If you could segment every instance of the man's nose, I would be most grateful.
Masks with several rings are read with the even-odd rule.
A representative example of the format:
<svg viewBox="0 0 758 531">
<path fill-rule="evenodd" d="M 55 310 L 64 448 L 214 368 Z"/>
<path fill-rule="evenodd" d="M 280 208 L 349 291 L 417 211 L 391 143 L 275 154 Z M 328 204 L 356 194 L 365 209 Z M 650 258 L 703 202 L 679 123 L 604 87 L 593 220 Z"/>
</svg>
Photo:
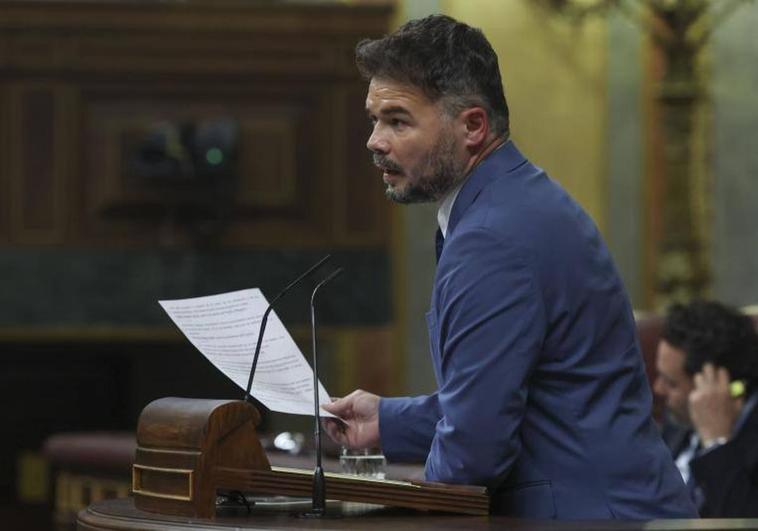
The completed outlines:
<svg viewBox="0 0 758 531">
<path fill-rule="evenodd" d="M 386 140 L 375 127 L 369 137 L 366 145 L 368 149 L 374 153 L 385 154 L 385 155 L 389 153 L 389 144 Z"/>
</svg>

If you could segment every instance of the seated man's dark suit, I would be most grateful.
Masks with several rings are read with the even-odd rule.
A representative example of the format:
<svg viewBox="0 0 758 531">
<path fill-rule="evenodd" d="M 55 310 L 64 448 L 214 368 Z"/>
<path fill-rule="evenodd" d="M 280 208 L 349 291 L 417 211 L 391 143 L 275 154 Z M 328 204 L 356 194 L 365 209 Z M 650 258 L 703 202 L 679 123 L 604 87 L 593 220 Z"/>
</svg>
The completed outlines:
<svg viewBox="0 0 758 531">
<path fill-rule="evenodd" d="M 758 396 L 754 396 L 748 402 L 750 409 L 743 419 L 739 419 L 734 434 L 727 443 L 704 451 L 699 450 L 689 462 L 691 478 L 688 483 L 701 516 L 713 518 L 758 517 L 758 408 L 756 404 Z M 685 450 L 692 431 L 666 424 L 663 429 L 664 439 L 671 449 L 674 459 Z"/>
</svg>

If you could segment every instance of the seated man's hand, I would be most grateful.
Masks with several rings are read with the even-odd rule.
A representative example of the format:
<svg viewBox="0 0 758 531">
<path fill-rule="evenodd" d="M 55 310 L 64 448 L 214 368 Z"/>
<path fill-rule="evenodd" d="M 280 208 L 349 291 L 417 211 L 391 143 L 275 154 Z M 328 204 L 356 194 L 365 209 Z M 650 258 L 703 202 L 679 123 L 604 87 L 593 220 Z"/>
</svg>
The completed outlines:
<svg viewBox="0 0 758 531">
<path fill-rule="evenodd" d="M 717 367 L 707 362 L 700 373 L 694 374 L 694 388 L 689 397 L 689 409 L 692 422 L 703 444 L 722 438 L 729 438 L 735 421 L 742 405 L 742 400 L 733 398 L 730 393 L 730 374 L 724 367 Z"/>
<path fill-rule="evenodd" d="M 360 390 L 356 390 L 348 396 L 338 399 L 331 403 L 320 406 L 325 410 L 339 417 L 339 419 L 324 418 L 324 426 L 328 434 L 335 442 L 351 449 L 378 448 L 380 444 L 378 408 L 380 397 L 376 395 Z"/>
</svg>

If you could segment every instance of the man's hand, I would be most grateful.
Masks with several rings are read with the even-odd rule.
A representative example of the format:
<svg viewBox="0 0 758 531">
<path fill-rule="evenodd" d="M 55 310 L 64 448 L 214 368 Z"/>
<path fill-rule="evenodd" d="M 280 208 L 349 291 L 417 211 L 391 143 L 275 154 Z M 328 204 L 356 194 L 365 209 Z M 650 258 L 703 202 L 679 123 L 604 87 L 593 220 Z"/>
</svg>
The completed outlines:
<svg viewBox="0 0 758 531">
<path fill-rule="evenodd" d="M 330 404 L 322 405 L 323 409 L 337 416 L 343 420 L 327 418 L 324 419 L 324 426 L 328 434 L 335 442 L 351 449 L 376 448 L 380 447 L 379 423 L 378 410 L 380 397 L 361 390 L 357 390 L 346 397 L 336 400 Z"/>
<path fill-rule="evenodd" d="M 730 376 L 726 368 L 716 368 L 712 363 L 708 363 L 703 366 L 702 371 L 694 376 L 694 388 L 689 397 L 689 407 L 691 420 L 703 444 L 722 438 L 729 438 L 735 421 L 741 408 L 742 400 L 733 398 L 730 393 Z"/>
</svg>

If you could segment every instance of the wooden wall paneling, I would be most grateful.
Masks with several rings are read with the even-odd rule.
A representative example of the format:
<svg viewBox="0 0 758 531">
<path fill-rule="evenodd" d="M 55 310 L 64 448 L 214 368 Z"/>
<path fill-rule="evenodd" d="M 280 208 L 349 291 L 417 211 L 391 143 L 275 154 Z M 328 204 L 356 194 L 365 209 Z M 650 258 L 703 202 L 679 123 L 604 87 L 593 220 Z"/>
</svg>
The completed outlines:
<svg viewBox="0 0 758 531">
<path fill-rule="evenodd" d="M 364 187 L 375 173 L 365 150 L 365 138 L 352 132 L 356 119 L 363 131 L 364 83 L 357 81 L 352 49 L 359 38 L 384 32 L 390 12 L 388 6 L 300 5 L 261 5 L 238 1 L 190 2 L 186 5 L 68 2 L 65 7 L 56 2 L 39 1 L 32 6 L 25 2 L 5 2 L 0 24 L 4 45 L 0 47 L 0 63 L 7 74 L 21 79 L 45 77 L 54 80 L 39 87 L 72 82 L 81 96 L 80 130 L 69 149 L 52 148 L 62 160 L 41 157 L 34 160 L 38 188 L 47 181 L 55 196 L 31 194 L 27 184 L 18 184 L 26 193 L 25 222 L 13 225 L 37 230 L 21 236 L 25 242 L 85 245 L 192 245 L 186 226 L 156 218 L 165 217 L 164 195 L 136 183 L 124 170 L 127 151 L 148 123 L 164 118 L 227 114 L 240 120 L 242 139 L 240 182 L 231 222 L 223 234 L 221 245 L 242 246 L 346 247 L 384 245 L 387 241 L 387 209 L 381 194 L 366 193 Z M 59 203 L 61 178 L 66 172 L 82 192 L 69 203 Z M 38 101 L 25 107 L 37 122 L 51 102 L 35 92 Z M 68 204 L 71 233 L 66 237 L 61 209 Z M 27 135 L 39 137 L 38 153 L 51 140 L 39 131 Z M 26 170 L 14 164 L 10 176 L 21 177 Z M 30 219 L 47 230 L 43 235 Z M 56 217 L 54 225 L 46 216 Z"/>
<path fill-rule="evenodd" d="M 10 220 L 9 216 L 10 204 L 10 147 L 9 143 L 11 126 L 9 117 L 10 111 L 9 92 L 7 83 L 0 81 L 0 244 L 7 244 L 9 241 L 9 224 Z M 4 40 L 0 34 L 0 50 L 3 46 Z"/>
<path fill-rule="evenodd" d="M 45 30 L 64 28 L 74 28 L 86 33 L 106 28 L 110 31 L 127 31 L 139 28 L 147 32 L 167 32 L 212 31 L 219 33 L 247 32 L 251 34 L 300 35 L 304 36 L 345 35 L 359 38 L 386 32 L 393 2 L 389 0 L 365 5 L 347 5 L 340 1 L 329 2 L 295 1 L 274 3 L 245 0 L 190 0 L 179 3 L 118 1 L 96 2 L 89 0 L 69 0 L 63 3 L 58 0 L 37 0 L 32 4 L 26 0 L 3 0 L 4 12 L 0 24 L 13 28 L 24 27 Z"/>
<path fill-rule="evenodd" d="M 317 138 L 315 146 L 318 157 L 317 165 L 313 169 L 316 175 L 321 175 L 321 183 L 316 182 L 310 168 L 303 170 L 308 172 L 308 181 L 310 185 L 310 193 L 315 200 L 314 205 L 322 224 L 320 229 L 327 234 L 329 239 L 336 246 L 346 245 L 340 237 L 340 230 L 334 219 L 333 213 L 340 208 L 338 184 L 339 161 L 334 158 L 334 146 L 340 136 L 339 125 L 336 120 L 333 103 L 334 88 L 332 83 L 320 83 L 319 105 L 317 111 L 317 123 L 324 125 L 328 124 L 328 132 L 315 126 L 309 133 Z"/>
<path fill-rule="evenodd" d="M 76 222 L 82 215 L 79 197 L 82 186 L 81 172 L 82 148 L 81 100 L 79 87 L 71 83 L 66 83 L 58 89 L 58 100 L 59 104 L 56 121 L 57 125 L 56 129 L 58 137 L 58 156 L 56 160 L 56 166 L 60 176 L 60 182 L 63 190 L 60 196 L 62 202 L 61 229 L 63 240 L 55 243 L 62 244 L 72 242 Z"/>
<path fill-rule="evenodd" d="M 406 391 L 398 383 L 396 376 L 395 359 L 393 355 L 393 348 L 394 330 L 389 326 L 365 329 L 356 334 L 353 343 L 353 354 L 359 358 L 356 387 L 368 389 L 373 389 L 375 393 L 386 396 Z"/>
<path fill-rule="evenodd" d="M 319 363 L 320 379 L 332 396 L 343 396 L 358 388 L 382 395 L 387 395 L 403 391 L 395 376 L 393 352 L 393 328 L 389 326 L 361 326 L 345 327 L 321 326 L 318 333 L 319 345 Z M 308 361 L 311 362 L 312 354 L 310 326 L 293 326 L 291 330 L 293 338 Z"/>
<path fill-rule="evenodd" d="M 247 34 L 228 34 L 197 32 L 191 40 L 180 38 L 173 40 L 160 35 L 130 35 L 115 39 L 101 35 L 76 39 L 76 56 L 70 58 L 74 70 L 103 73 L 126 71 L 135 72 L 183 73 L 211 75 L 225 73 L 291 74 L 294 70 L 304 76 L 315 75 L 337 71 L 336 56 L 330 45 L 314 40 L 307 46 L 303 46 L 303 42 L 279 38 L 273 39 Z"/>
<path fill-rule="evenodd" d="M 347 227 L 348 223 L 346 203 L 348 199 L 346 190 L 347 170 L 345 162 L 348 140 L 348 132 L 345 126 L 346 120 L 345 116 L 348 111 L 345 100 L 346 91 L 344 87 L 335 83 L 331 88 L 330 112 L 334 123 L 331 146 L 332 152 L 331 157 L 334 162 L 331 172 L 336 207 L 332 212 L 332 221 L 337 237 L 343 240 L 347 240 Z"/>
<path fill-rule="evenodd" d="M 20 279 L 1 286 L 13 297 L 0 325 L 6 354 L 5 396 L 47 388 L 0 449 L 0 502 L 12 495 L 12 461 L 19 450 L 37 449 L 46 435 L 63 429 L 133 428 L 135 415 L 149 399 L 169 394 L 237 397 L 238 391 L 181 338 L 160 339 L 171 323 L 155 319 L 154 300 L 168 293 L 177 296 L 205 293 L 252 281 L 271 291 L 328 250 L 348 270 L 324 305 L 324 352 L 339 351 L 332 361 L 341 377 L 327 387 L 348 390 L 359 384 L 379 392 L 390 387 L 395 359 L 389 353 L 394 324 L 386 289 L 392 283 L 387 263 L 389 224 L 380 181 L 365 148 L 364 83 L 359 80 L 352 59 L 356 41 L 386 32 L 392 8 L 336 2 L 251 2 L 247 0 L 188 0 L 184 2 L 41 0 L 0 0 L 0 241 Z M 191 120 L 230 115 L 240 123 L 240 182 L 228 225 L 213 250 L 197 247 L 185 225 L 165 223 L 165 193 L 140 184 L 128 168 L 128 154 L 149 125 L 161 119 Z M 31 300 L 51 295 L 44 311 L 18 303 L 27 286 L 42 286 Z M 299 302 L 292 302 L 293 327 L 304 330 L 303 352 L 309 357 L 310 338 Z M 0 419 L 7 424 L 18 421 L 13 411 Z M 46 329 L 52 336 L 34 346 Z M 44 369 L 38 374 L 30 370 L 35 363 Z M 54 395 L 54 407 L 42 407 Z"/>
<path fill-rule="evenodd" d="M 323 361 L 325 376 L 321 377 L 328 390 L 338 396 L 342 396 L 358 388 L 382 395 L 388 395 L 398 391 L 394 368 L 394 359 L 392 355 L 393 339 L 393 329 L 388 326 L 378 326 L 374 327 L 349 327 L 326 329 L 318 334 L 323 343 L 320 365 Z M 310 350 L 302 349 L 307 357 Z"/>
<path fill-rule="evenodd" d="M 340 144 L 341 148 L 335 159 L 342 163 L 341 181 L 338 186 L 341 194 L 343 238 L 352 244 L 383 245 L 387 243 L 389 238 L 389 204 L 384 194 L 384 188 L 380 173 L 373 164 L 371 154 L 366 146 L 370 131 L 369 123 L 365 112 L 365 100 L 367 84 L 359 82 L 348 85 L 342 92 L 340 99 L 336 104 L 340 111 L 337 116 L 341 121 L 339 130 L 346 132 Z"/>
<path fill-rule="evenodd" d="M 217 89 L 205 82 L 188 91 L 160 85 L 150 86 L 151 99 L 146 99 L 123 86 L 101 87 L 83 92 L 85 181 L 84 193 L 89 227 L 83 227 L 83 239 L 108 240 L 116 234 L 118 243 L 152 243 L 155 233 L 146 217 L 159 215 L 166 205 L 166 194 L 179 194 L 181 190 L 167 190 L 149 186 L 129 174 L 129 159 L 149 127 L 161 121 L 179 122 L 224 117 L 234 118 L 240 125 L 240 150 L 238 182 L 230 225 L 224 236 L 224 243 L 231 245 L 281 245 L 283 236 L 294 245 L 327 245 L 333 242 L 333 232 L 328 219 L 331 184 L 329 180 L 333 165 L 328 148 L 331 137 L 322 133 L 331 128 L 331 118 L 323 90 L 317 86 L 304 89 L 293 84 L 270 85 L 265 90 L 258 86 L 237 86 L 234 91 Z"/>
<path fill-rule="evenodd" d="M 68 351 L 62 351 L 59 345 L 10 344 L 2 341 L 4 371 L 0 371 L 0 399 L 4 405 L 2 416 L 4 436 L 0 442 L 0 505 L 14 498 L 14 488 L 17 480 L 15 466 L 18 455 L 25 451 L 38 451 L 46 436 L 56 431 L 98 429 L 129 429 L 131 425 L 125 421 L 123 404 L 126 386 L 124 379 L 125 358 L 109 343 L 100 346 L 72 345 Z"/>
<path fill-rule="evenodd" d="M 239 170 L 239 182 L 235 196 L 238 208 L 251 210 L 257 208 L 286 208 L 295 205 L 298 191 L 296 159 L 297 153 L 297 115 L 289 109 L 284 109 L 278 113 L 272 113 L 271 116 L 261 115 L 252 120 L 242 122 L 240 134 L 243 146 L 240 151 Z"/>
<path fill-rule="evenodd" d="M 63 149 L 61 130 L 64 112 L 62 104 L 63 94 L 62 87 L 57 84 L 19 83 L 12 87 L 10 99 L 10 140 L 9 144 L 10 212 L 11 241 L 20 244 L 52 244 L 61 243 L 65 237 L 66 193 L 65 172 L 67 155 Z"/>
<path fill-rule="evenodd" d="M 355 77 L 354 66 L 344 61 L 346 44 L 349 50 L 361 38 L 386 32 L 390 6 L 351 6 L 323 3 L 316 5 L 213 1 L 172 3 L 86 2 L 68 2 L 38 1 L 33 3 L 5 1 L 0 28 L 10 30 L 8 60 L 12 66 L 20 68 L 51 69 L 65 64 L 67 70 L 103 73 L 121 71 L 140 72 L 231 73 L 246 74 L 251 72 L 305 76 L 326 72 Z"/>
<path fill-rule="evenodd" d="M 297 72 L 297 76 L 310 77 L 327 74 L 336 75 L 341 66 L 335 44 L 328 40 L 304 36 L 293 39 L 282 39 L 281 35 L 241 33 L 201 30 L 190 34 L 156 32 L 152 34 L 130 31 L 109 32 L 101 30 L 71 34 L 11 31 L 7 36 L 4 61 L 7 67 L 19 70 L 96 74 L 102 76 L 127 72 L 134 75 L 174 74 L 207 75 L 231 74 L 244 75 L 253 72 L 270 76 L 287 75 Z"/>
</svg>

